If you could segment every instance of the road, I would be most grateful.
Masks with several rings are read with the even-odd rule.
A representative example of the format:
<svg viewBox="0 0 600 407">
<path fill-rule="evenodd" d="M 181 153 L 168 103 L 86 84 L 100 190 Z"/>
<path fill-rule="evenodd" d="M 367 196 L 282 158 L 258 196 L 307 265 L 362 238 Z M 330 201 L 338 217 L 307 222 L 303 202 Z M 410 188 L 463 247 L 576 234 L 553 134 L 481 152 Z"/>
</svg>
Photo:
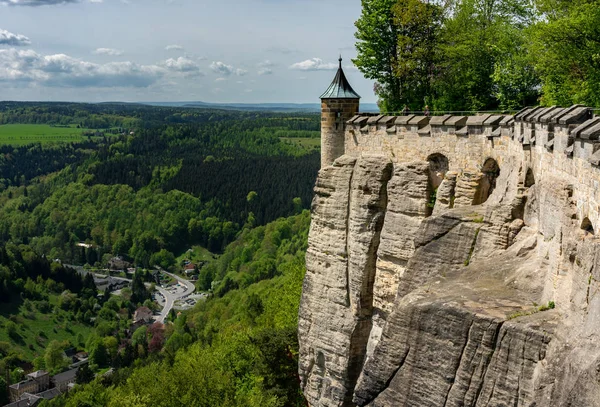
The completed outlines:
<svg viewBox="0 0 600 407">
<path fill-rule="evenodd" d="M 166 271 L 157 267 L 160 272 L 169 276 L 179 281 L 174 290 L 171 291 L 157 285 L 156 286 L 157 292 L 158 290 L 166 301 L 160 314 L 154 317 L 155 321 L 163 323 L 166 318 L 173 307 L 175 302 L 180 299 L 191 294 L 195 291 L 195 287 L 194 283 L 184 279 L 181 277 Z M 111 277 L 113 280 L 124 281 L 131 283 L 130 279 L 118 277 Z M 88 273 L 81 267 L 69 266 L 77 269 L 81 273 Z"/>
<path fill-rule="evenodd" d="M 173 291 L 167 290 L 159 286 L 156 287 L 158 291 L 162 294 L 165 299 L 165 304 L 160 314 L 154 318 L 158 322 L 164 323 L 164 321 L 173 307 L 174 303 L 178 300 L 193 293 L 195 290 L 195 284 L 176 275 L 157 268 L 160 272 L 169 276 L 177 280 L 178 282 L 177 288 Z"/>
</svg>

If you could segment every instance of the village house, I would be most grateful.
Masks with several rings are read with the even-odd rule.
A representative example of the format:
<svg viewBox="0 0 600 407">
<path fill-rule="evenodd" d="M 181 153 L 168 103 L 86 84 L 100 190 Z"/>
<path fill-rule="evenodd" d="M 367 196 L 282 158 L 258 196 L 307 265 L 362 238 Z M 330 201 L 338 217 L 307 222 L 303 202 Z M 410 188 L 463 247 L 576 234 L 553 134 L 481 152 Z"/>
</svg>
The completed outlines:
<svg viewBox="0 0 600 407">
<path fill-rule="evenodd" d="M 196 272 L 196 266 L 194 263 L 190 263 L 184 266 L 184 272 L 186 275 L 193 274 Z"/>
<path fill-rule="evenodd" d="M 58 390 L 63 393 L 68 391 L 70 384 L 75 384 L 78 368 L 75 368 L 62 373 L 56 375 L 52 377 L 52 382 Z"/>
<path fill-rule="evenodd" d="M 46 400 L 50 400 L 60 395 L 61 393 L 58 389 L 54 388 L 37 394 L 24 393 L 19 400 L 9 404 L 4 407 L 34 407 L 41 403 L 42 401 Z"/>
<path fill-rule="evenodd" d="M 143 325 L 151 324 L 153 321 L 153 312 L 147 307 L 144 306 L 137 309 L 136 310 L 133 317 L 133 327 L 136 328 Z"/>
<path fill-rule="evenodd" d="M 18 383 L 9 386 L 9 397 L 12 402 L 20 400 L 21 396 L 26 393 L 34 394 L 42 392 L 48 389 L 50 385 L 50 378 L 49 373 L 41 370 L 26 375 L 26 379 Z"/>
<path fill-rule="evenodd" d="M 122 257 L 120 255 L 109 260 L 108 266 L 110 270 L 120 270 L 122 271 L 127 269 L 131 267 L 133 265 L 129 262 L 127 261 Z"/>
</svg>

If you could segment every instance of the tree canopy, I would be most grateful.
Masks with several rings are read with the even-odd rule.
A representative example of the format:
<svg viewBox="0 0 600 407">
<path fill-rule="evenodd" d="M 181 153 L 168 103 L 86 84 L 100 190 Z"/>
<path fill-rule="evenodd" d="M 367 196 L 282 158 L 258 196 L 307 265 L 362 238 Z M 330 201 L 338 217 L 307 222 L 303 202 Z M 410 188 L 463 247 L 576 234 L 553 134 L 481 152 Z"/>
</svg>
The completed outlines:
<svg viewBox="0 0 600 407">
<path fill-rule="evenodd" d="M 362 0 L 362 16 L 356 21 L 357 54 L 355 64 L 368 78 L 376 80 L 375 93 L 380 99 L 380 110 L 389 112 L 398 111 L 406 105 L 412 110 L 423 110 L 425 104 L 438 111 L 477 111 L 495 109 L 512 110 L 539 103 L 544 105 L 580 103 L 600 107 L 600 65 L 598 56 L 600 52 L 600 1 L 593 0 Z"/>
</svg>

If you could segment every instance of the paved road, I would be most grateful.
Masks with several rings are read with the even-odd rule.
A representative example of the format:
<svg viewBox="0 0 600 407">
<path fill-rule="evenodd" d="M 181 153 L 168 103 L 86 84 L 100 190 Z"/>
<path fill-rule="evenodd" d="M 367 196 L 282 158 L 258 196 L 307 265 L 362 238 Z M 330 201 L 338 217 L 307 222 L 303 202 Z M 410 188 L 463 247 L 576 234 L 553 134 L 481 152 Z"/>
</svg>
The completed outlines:
<svg viewBox="0 0 600 407">
<path fill-rule="evenodd" d="M 159 268 L 157 268 L 160 272 L 169 276 L 177 280 L 179 289 L 174 292 L 169 291 L 166 289 L 159 286 L 161 285 L 156 285 L 156 289 L 160 292 L 165 300 L 165 303 L 160 314 L 154 317 L 155 321 L 163 323 L 166 318 L 173 307 L 175 302 L 176 301 L 186 296 L 192 294 L 195 290 L 195 284 L 176 275 Z M 115 280 L 124 281 L 131 283 L 130 279 L 118 277 L 109 277 Z M 77 269 L 81 273 L 88 273 L 81 267 L 69 266 Z"/>
<path fill-rule="evenodd" d="M 191 282 L 171 273 L 169 273 L 162 269 L 158 270 L 167 275 L 177 280 L 179 284 L 177 285 L 182 288 L 175 292 L 171 292 L 159 286 L 156 287 L 165 299 L 165 305 L 163 309 L 159 315 L 155 317 L 155 321 L 163 323 L 166 318 L 173 307 L 175 301 L 193 293 L 195 290 L 195 285 Z"/>
</svg>

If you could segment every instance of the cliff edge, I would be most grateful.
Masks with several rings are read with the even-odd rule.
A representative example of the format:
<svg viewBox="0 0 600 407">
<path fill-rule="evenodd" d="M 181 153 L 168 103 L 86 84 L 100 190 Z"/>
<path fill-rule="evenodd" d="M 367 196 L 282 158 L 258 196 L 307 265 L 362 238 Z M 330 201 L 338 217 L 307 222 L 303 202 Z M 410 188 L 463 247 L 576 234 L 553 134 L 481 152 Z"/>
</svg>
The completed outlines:
<svg viewBox="0 0 600 407">
<path fill-rule="evenodd" d="M 435 118 L 357 116 L 346 124 L 343 155 L 321 170 L 316 184 L 306 263 L 307 269 L 299 315 L 300 373 L 304 393 L 311 406 L 600 406 L 600 252 L 593 225 L 598 221 L 600 172 L 593 158 L 599 149 L 600 121 L 585 107 L 526 109 L 513 117 Z"/>
</svg>

